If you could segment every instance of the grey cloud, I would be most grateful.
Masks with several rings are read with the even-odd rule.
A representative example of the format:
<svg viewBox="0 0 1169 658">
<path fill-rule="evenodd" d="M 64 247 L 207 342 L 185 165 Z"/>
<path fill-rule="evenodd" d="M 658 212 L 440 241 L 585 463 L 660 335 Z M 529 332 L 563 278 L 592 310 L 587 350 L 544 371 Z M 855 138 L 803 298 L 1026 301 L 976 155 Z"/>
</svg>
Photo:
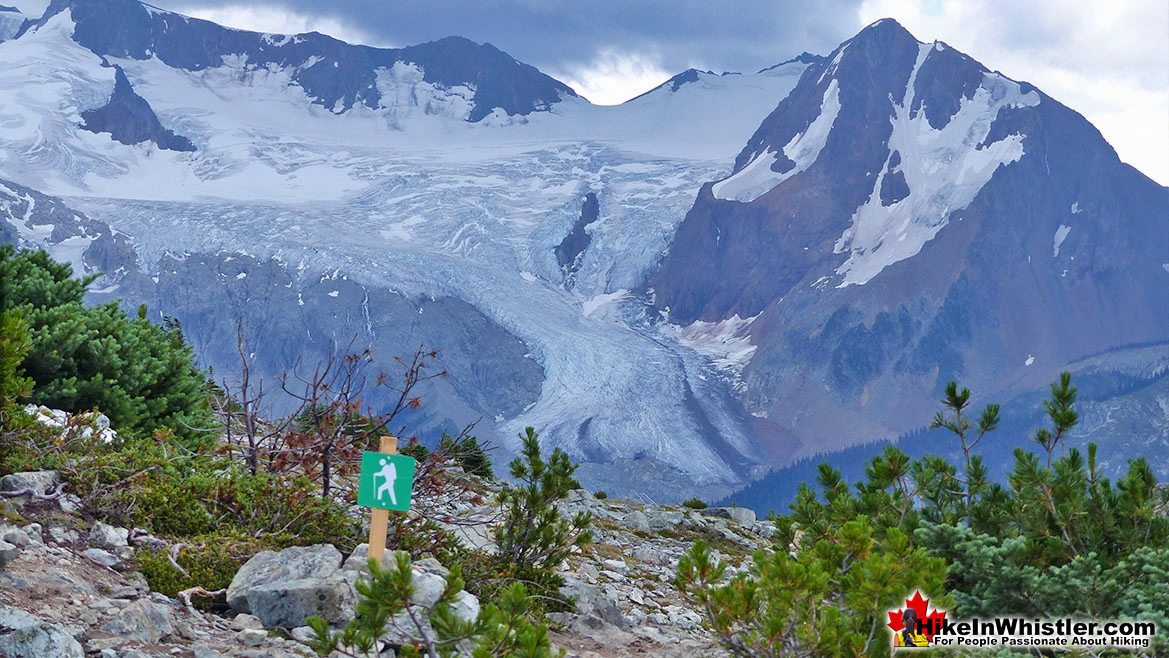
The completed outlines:
<svg viewBox="0 0 1169 658">
<path fill-rule="evenodd" d="M 558 0 L 509 0 L 498 2 L 371 0 L 344 0 L 338 3 L 315 0 L 273 0 L 268 6 L 338 19 L 387 44 L 406 45 L 457 35 L 492 44 L 520 60 L 543 69 L 564 69 L 589 63 L 600 50 L 609 49 L 655 56 L 666 70 L 679 71 L 693 65 L 716 70 L 750 70 L 773 64 L 806 50 L 825 54 L 856 31 L 857 0 L 748 0 L 741 2 L 648 0 L 640 3 L 623 0 L 572 1 Z M 155 0 L 155 4 L 180 12 L 199 7 L 223 7 L 242 4 L 231 0 Z"/>
</svg>

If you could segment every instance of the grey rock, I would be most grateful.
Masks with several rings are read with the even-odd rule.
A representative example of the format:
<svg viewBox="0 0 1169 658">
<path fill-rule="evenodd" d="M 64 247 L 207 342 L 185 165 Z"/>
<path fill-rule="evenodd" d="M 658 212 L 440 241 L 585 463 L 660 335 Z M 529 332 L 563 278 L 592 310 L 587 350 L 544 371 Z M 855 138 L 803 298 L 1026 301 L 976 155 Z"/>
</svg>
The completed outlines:
<svg viewBox="0 0 1169 658">
<path fill-rule="evenodd" d="M 239 612 L 254 612 L 250 607 L 249 595 L 254 589 L 289 581 L 326 578 L 336 572 L 341 564 L 341 555 L 333 545 L 323 544 L 313 546 L 288 548 L 279 552 L 264 551 L 254 556 L 240 568 L 227 589 L 227 604 Z"/>
<path fill-rule="evenodd" d="M 136 597 L 138 593 L 137 588 L 127 585 L 114 588 L 109 593 L 109 598 L 114 599 L 131 599 Z"/>
<path fill-rule="evenodd" d="M 731 519 L 743 526 L 750 527 L 756 522 L 756 515 L 754 511 L 748 508 L 736 507 L 717 507 L 701 510 L 699 513 L 705 516 L 710 517 Z"/>
<path fill-rule="evenodd" d="M 0 569 L 4 568 L 7 564 L 16 558 L 19 554 L 21 549 L 17 546 L 2 540 L 0 540 Z"/>
<path fill-rule="evenodd" d="M 306 644 L 316 638 L 315 632 L 309 626 L 299 626 L 294 628 L 290 632 L 290 636 L 297 641 Z"/>
<path fill-rule="evenodd" d="M 0 491 L 7 492 L 13 492 L 28 489 L 43 494 L 53 491 L 60 482 L 59 472 L 53 470 L 24 472 L 11 474 L 0 478 Z"/>
<path fill-rule="evenodd" d="M 43 535 L 44 533 L 42 525 L 38 523 L 32 523 L 25 526 L 21 529 L 29 539 L 30 543 L 35 544 L 43 544 L 44 542 Z"/>
<path fill-rule="evenodd" d="M 455 596 L 451 604 L 451 610 L 457 618 L 465 622 L 473 622 L 479 615 L 481 608 L 478 598 L 466 591 L 460 591 Z"/>
<path fill-rule="evenodd" d="M 28 535 L 22 529 L 9 526 L 0 529 L 0 541 L 4 541 L 19 548 L 23 548 L 29 545 L 30 539 Z"/>
<path fill-rule="evenodd" d="M 94 562 L 109 567 L 113 567 L 121 563 L 121 559 L 105 550 L 98 548 L 90 548 L 83 551 L 84 556 Z"/>
<path fill-rule="evenodd" d="M 434 573 L 424 572 L 413 574 L 413 584 L 415 589 L 414 602 L 419 605 L 429 608 L 436 604 L 441 596 L 446 586 L 446 581 L 444 577 Z"/>
<path fill-rule="evenodd" d="M 631 557 L 639 562 L 656 565 L 670 564 L 670 556 L 665 553 L 659 548 L 652 546 L 644 545 L 634 547 L 631 553 Z"/>
<path fill-rule="evenodd" d="M 173 623 L 175 631 L 174 634 L 175 637 L 187 640 L 197 640 L 206 639 L 210 636 L 207 632 L 194 626 L 183 619 L 174 619 Z"/>
<path fill-rule="evenodd" d="M 91 529 L 88 535 L 88 542 L 95 547 L 114 551 L 128 546 L 129 530 L 125 528 L 116 527 L 104 523 L 98 522 Z"/>
<path fill-rule="evenodd" d="M 267 640 L 267 634 L 264 630 L 258 629 L 245 629 L 236 634 L 236 639 L 245 646 L 252 647 L 257 647 L 263 645 Z"/>
<path fill-rule="evenodd" d="M 583 617 L 594 616 L 606 623 L 621 627 L 625 626 L 625 621 L 615 601 L 609 598 L 601 588 L 588 584 L 570 576 L 566 576 L 564 585 L 559 590 L 561 595 L 575 600 L 577 613 Z"/>
<path fill-rule="evenodd" d="M 137 649 L 127 649 L 120 654 L 120 658 L 155 658 L 155 656 L 149 654 Z"/>
<path fill-rule="evenodd" d="M 777 532 L 775 524 L 767 521 L 758 521 L 752 525 L 752 530 L 758 535 L 765 538 L 772 538 Z"/>
<path fill-rule="evenodd" d="M 194 658 L 228 658 L 224 654 L 220 652 L 212 646 L 207 644 L 201 643 L 193 646 L 192 651 Z"/>
<path fill-rule="evenodd" d="M 100 626 L 100 630 L 128 641 L 136 641 L 149 644 L 154 643 L 174 633 L 171 609 L 168 605 L 148 600 L 138 600 L 129 604 Z"/>
<path fill-rule="evenodd" d="M 620 521 L 621 525 L 631 530 L 636 531 L 648 532 L 651 528 L 648 520 L 646 514 L 640 511 L 634 511 L 624 516 Z"/>
<path fill-rule="evenodd" d="M 350 571 L 364 574 L 368 572 L 368 544 L 363 543 L 357 546 L 341 567 L 343 571 Z M 383 568 L 396 564 L 397 555 L 401 551 L 386 551 L 383 555 L 381 563 Z"/>
<path fill-rule="evenodd" d="M 240 631 L 248 629 L 263 629 L 263 624 L 259 618 L 253 615 L 245 613 L 241 613 L 234 618 L 230 624 L 230 628 L 236 631 Z"/>
<path fill-rule="evenodd" d="M 73 494 L 64 494 L 56 500 L 62 512 L 72 515 L 78 513 L 82 509 L 83 503 L 80 497 Z"/>
<path fill-rule="evenodd" d="M 307 617 L 317 615 L 331 623 L 340 623 L 352 617 L 356 603 L 356 598 L 350 583 L 343 577 L 338 575 L 327 579 L 311 578 L 278 581 L 265 585 L 252 587 L 248 592 L 247 601 L 249 609 L 261 622 L 265 628 L 285 627 L 291 628 L 303 625 Z"/>
<path fill-rule="evenodd" d="M 5 606 L 0 606 L 0 656 L 7 658 L 84 658 L 85 654 L 83 647 L 65 628 L 48 623 L 21 610 Z"/>
<path fill-rule="evenodd" d="M 75 530 L 62 526 L 52 526 L 47 531 L 50 539 L 57 544 L 71 544 L 79 540 L 79 535 Z"/>
<path fill-rule="evenodd" d="M 412 562 L 412 568 L 417 571 L 437 574 L 445 578 L 449 574 L 449 570 L 442 565 L 438 560 L 428 557 Z"/>
<path fill-rule="evenodd" d="M 676 510 L 647 510 L 645 513 L 650 530 L 656 532 L 681 525 L 685 517 L 683 512 Z"/>
</svg>

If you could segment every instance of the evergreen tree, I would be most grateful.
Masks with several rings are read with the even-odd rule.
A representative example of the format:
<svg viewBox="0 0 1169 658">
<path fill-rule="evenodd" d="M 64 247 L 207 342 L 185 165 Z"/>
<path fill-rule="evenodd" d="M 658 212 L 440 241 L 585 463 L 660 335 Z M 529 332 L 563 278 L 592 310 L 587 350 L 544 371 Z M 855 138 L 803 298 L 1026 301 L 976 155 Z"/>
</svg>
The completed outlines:
<svg viewBox="0 0 1169 658">
<path fill-rule="evenodd" d="M 20 365 L 33 384 L 29 400 L 75 413 L 96 409 L 107 415 L 121 433 L 151 432 L 165 425 L 188 444 L 209 440 L 205 430 L 210 424 L 206 375 L 195 366 L 193 354 L 177 327 L 163 329 L 146 320 L 142 312 L 137 320 L 127 317 L 115 302 L 87 308 L 83 303 L 85 288 L 94 278 L 74 279 L 71 265 L 53 262 L 45 252 L 17 252 L 10 246 L 0 247 L 0 312 L 19 313 L 29 328 L 30 346 Z"/>
</svg>

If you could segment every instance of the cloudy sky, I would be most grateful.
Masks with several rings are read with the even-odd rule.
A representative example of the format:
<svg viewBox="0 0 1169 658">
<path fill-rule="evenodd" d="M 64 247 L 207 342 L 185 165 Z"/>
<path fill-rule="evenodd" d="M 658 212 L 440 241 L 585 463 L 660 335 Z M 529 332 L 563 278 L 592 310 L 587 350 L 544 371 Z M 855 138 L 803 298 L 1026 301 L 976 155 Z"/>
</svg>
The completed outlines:
<svg viewBox="0 0 1169 658">
<path fill-rule="evenodd" d="M 317 30 L 345 40 L 381 46 L 402 46 L 454 35 L 490 43 L 572 86 L 595 103 L 613 104 L 627 100 L 688 67 L 716 70 L 755 70 L 807 51 L 824 54 L 867 24 L 884 17 L 896 18 L 922 41 L 942 40 L 1013 78 L 1032 82 L 1056 99 L 1081 112 L 1100 129 L 1125 160 L 1161 183 L 1169 185 L 1169 10 L 1167 0 L 1028 0 L 746 0 L 734 3 L 703 0 L 503 0 L 497 1 L 437 0 L 151 0 L 153 4 L 239 28 L 286 33 Z"/>
</svg>

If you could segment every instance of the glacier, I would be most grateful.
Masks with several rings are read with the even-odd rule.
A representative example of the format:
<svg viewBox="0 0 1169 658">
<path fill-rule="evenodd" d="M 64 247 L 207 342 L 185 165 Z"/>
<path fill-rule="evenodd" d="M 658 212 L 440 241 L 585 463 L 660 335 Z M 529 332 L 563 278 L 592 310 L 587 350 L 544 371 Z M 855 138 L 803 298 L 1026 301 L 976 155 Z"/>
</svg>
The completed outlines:
<svg viewBox="0 0 1169 658">
<path fill-rule="evenodd" d="M 0 45 L 0 176 L 59 198 L 131 239 L 142 273 L 157 283 L 161 264 L 195 254 L 237 254 L 286 265 L 298 290 L 340 275 L 367 290 L 381 289 L 416 298 L 454 297 L 466 301 L 525 343 L 545 374 L 538 397 L 522 413 L 494 419 L 492 439 L 510 449 L 523 426 L 537 426 L 549 442 L 588 462 L 650 458 L 674 468 L 698 486 L 741 483 L 745 467 L 760 457 L 729 390 L 751 349 L 735 324 L 725 349 L 704 347 L 690 329 L 675 327 L 648 312 L 653 301 L 628 291 L 641 290 L 704 181 L 722 178 L 753 127 L 794 87 L 807 64 L 798 60 L 751 74 L 701 74 L 685 85 L 658 88 L 620 106 L 602 107 L 568 96 L 545 111 L 515 117 L 498 110 L 469 123 L 471 88 L 425 82 L 418 66 L 402 63 L 377 71 L 379 107 L 356 104 L 344 111 L 315 104 L 286 67 L 250 64 L 246 56 L 223 56 L 221 65 L 194 71 L 170 66 L 158 58 L 101 57 L 74 41 L 74 24 L 68 8 L 16 39 Z M 129 146 L 77 129 L 82 111 L 102 106 L 114 88 L 114 66 L 119 67 L 167 128 L 198 146 L 194 153 L 163 150 L 148 142 Z M 569 230 L 587 191 L 600 199 L 600 217 L 585 228 L 592 239 L 569 286 L 553 252 Z M 25 235 L 86 272 L 84 238 L 53 241 Z M 325 296 L 346 305 L 344 291 L 330 290 Z M 97 282 L 102 292 L 117 292 L 116 282 Z M 380 332 L 364 310 L 368 335 Z M 243 283 L 247 270 L 225 276 Z M 268 35 L 273 46 L 291 39 Z"/>
</svg>

